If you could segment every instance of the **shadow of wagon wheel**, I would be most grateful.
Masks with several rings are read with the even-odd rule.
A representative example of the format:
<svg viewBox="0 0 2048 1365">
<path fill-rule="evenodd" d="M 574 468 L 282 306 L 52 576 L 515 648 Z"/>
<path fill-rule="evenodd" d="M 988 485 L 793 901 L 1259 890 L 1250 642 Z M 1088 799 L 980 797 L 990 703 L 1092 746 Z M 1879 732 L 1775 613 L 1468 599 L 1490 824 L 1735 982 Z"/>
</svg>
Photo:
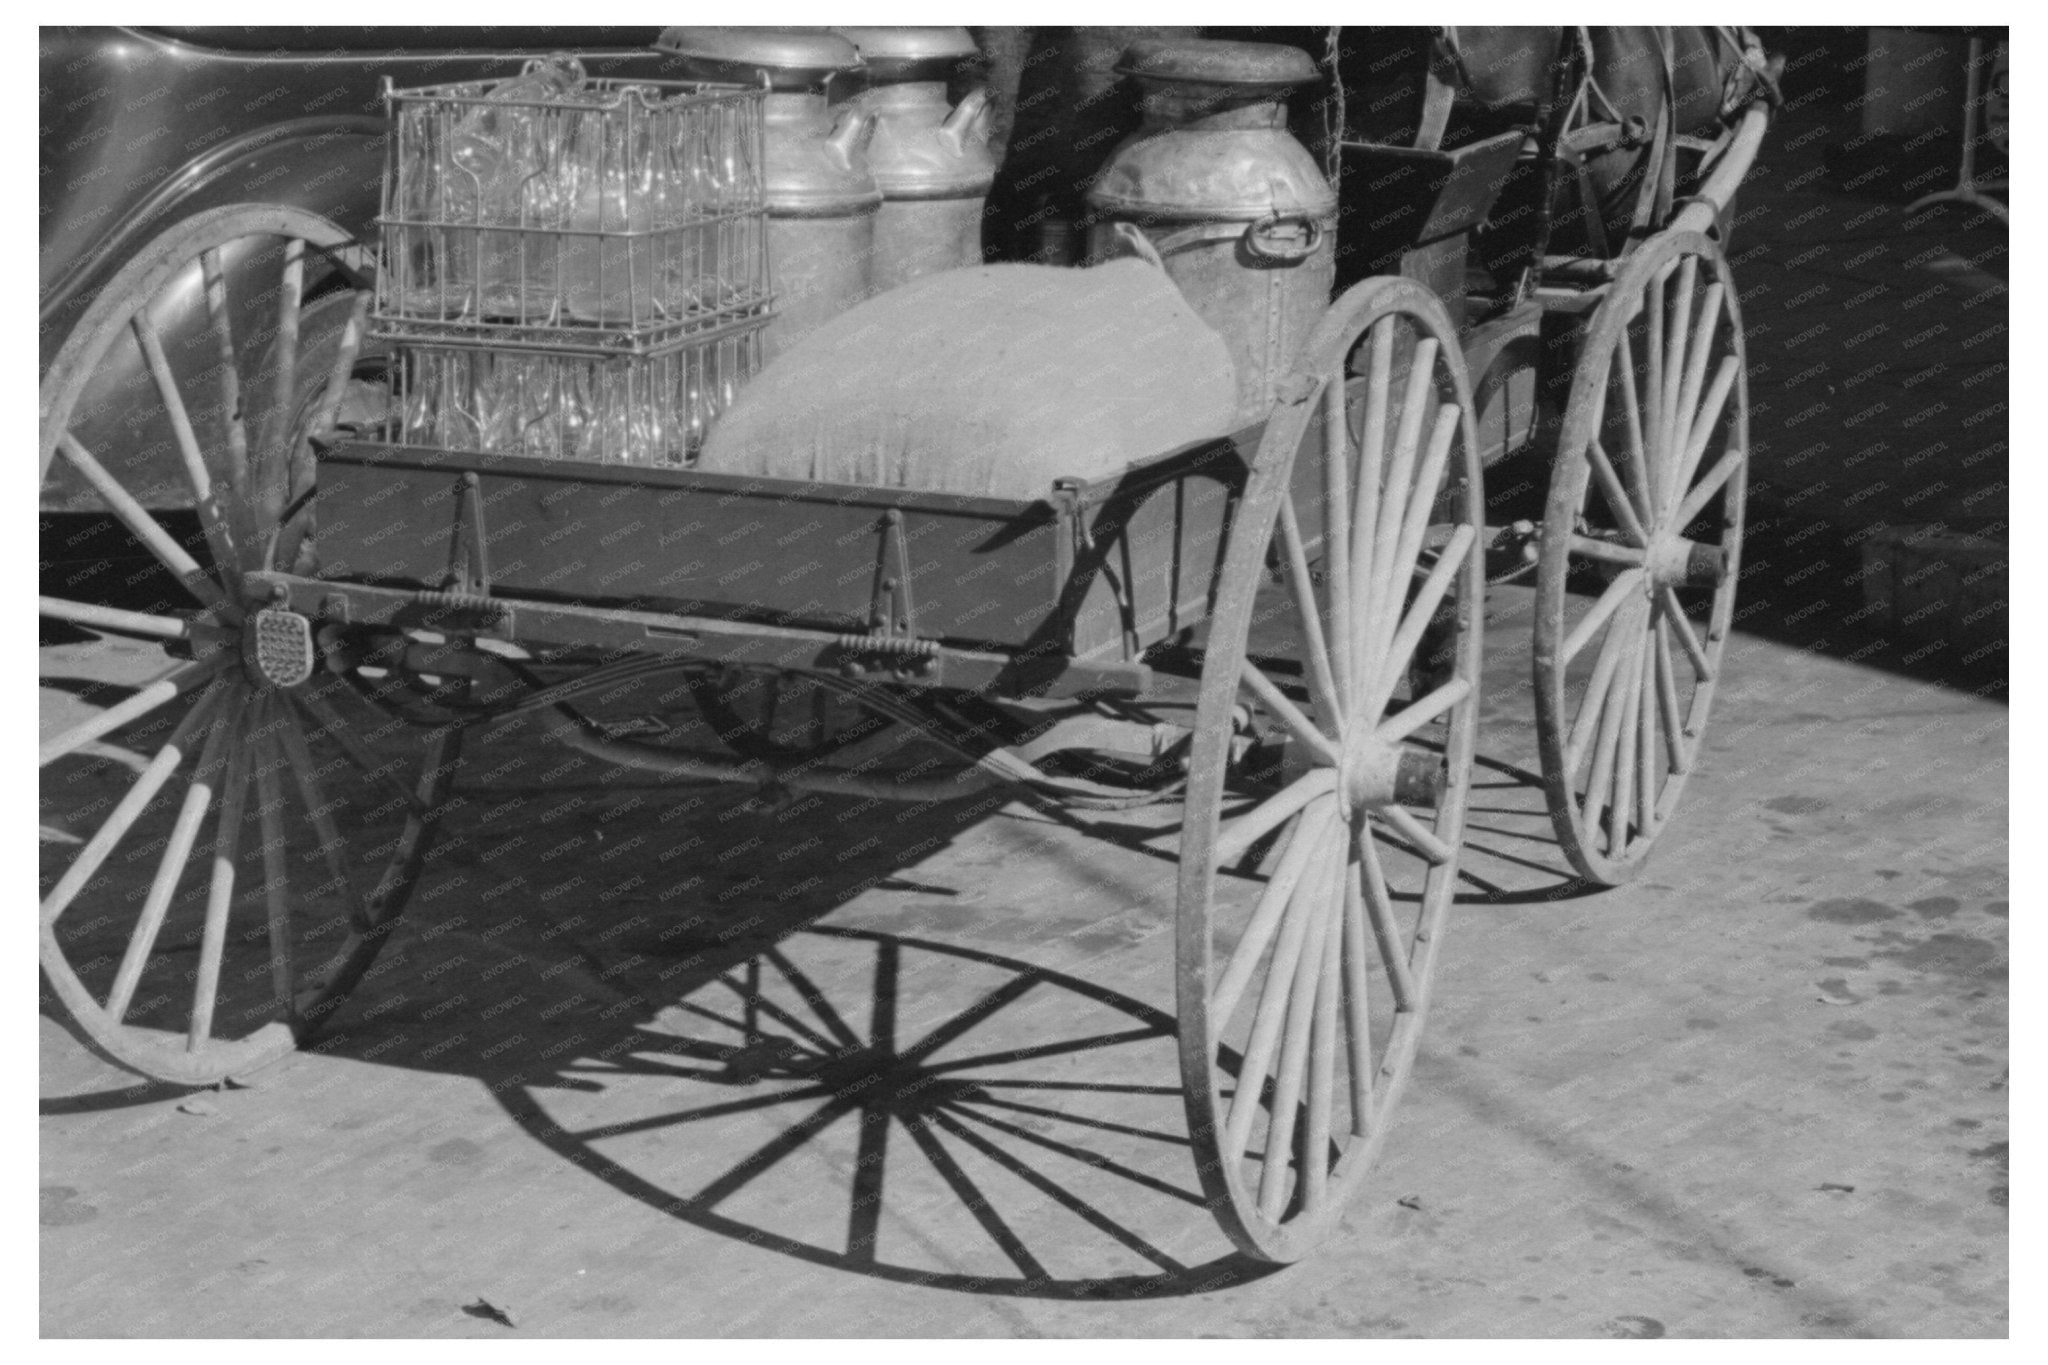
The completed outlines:
<svg viewBox="0 0 2048 1365">
<path fill-rule="evenodd" d="M 1251 1281 L 1276 1268 L 1213 1252 L 1219 1243 L 1192 1175 L 1174 1065 L 1172 1016 L 1089 981 L 976 949 L 860 929 L 811 926 L 717 975 L 624 1036 L 556 1068 L 556 1078 L 499 1088 L 498 1099 L 541 1142 L 622 1193 L 693 1225 L 804 1261 L 894 1281 L 987 1294 L 1073 1299 L 1176 1296 Z"/>
</svg>

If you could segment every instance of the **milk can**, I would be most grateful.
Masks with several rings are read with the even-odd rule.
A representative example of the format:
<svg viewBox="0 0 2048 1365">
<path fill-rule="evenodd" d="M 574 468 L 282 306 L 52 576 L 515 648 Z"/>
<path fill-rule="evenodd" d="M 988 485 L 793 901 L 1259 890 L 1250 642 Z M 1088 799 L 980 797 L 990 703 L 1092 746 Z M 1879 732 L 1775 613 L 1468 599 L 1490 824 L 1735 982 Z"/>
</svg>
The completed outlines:
<svg viewBox="0 0 2048 1365">
<path fill-rule="evenodd" d="M 808 332 L 870 295 L 876 216 L 884 201 L 868 164 L 867 150 L 876 123 L 865 109 L 827 107 L 830 88 L 860 71 L 862 61 L 851 40 L 823 30 L 680 26 L 665 30 L 657 46 L 681 58 L 688 75 L 699 79 L 756 81 L 765 76 L 770 86 L 765 102 L 767 240 L 778 315 L 763 333 L 764 358 L 772 358 Z"/>
<path fill-rule="evenodd" d="M 1224 338 L 1238 368 L 1238 418 L 1247 423 L 1266 417 L 1301 345 L 1327 306 L 1334 282 L 1336 197 L 1311 153 L 1286 129 L 1285 95 L 1320 76 L 1309 54 L 1294 47 L 1249 42 L 1177 39 L 1136 41 L 1115 69 L 1137 83 L 1142 127 L 1116 149 L 1088 190 L 1091 258 L 1113 256 L 1116 224 L 1129 223 L 1146 233 L 1192 309 Z"/>
<path fill-rule="evenodd" d="M 884 200 L 876 221 L 873 286 L 878 292 L 928 273 L 982 263 L 981 229 L 984 204 L 996 170 L 988 145 L 988 98 L 985 89 L 972 91 L 955 107 L 947 103 L 947 76 L 962 59 L 976 54 L 974 43 L 964 27 L 844 27 L 834 30 L 855 42 L 865 63 L 869 89 L 854 103 L 879 118 L 868 159 Z"/>
</svg>

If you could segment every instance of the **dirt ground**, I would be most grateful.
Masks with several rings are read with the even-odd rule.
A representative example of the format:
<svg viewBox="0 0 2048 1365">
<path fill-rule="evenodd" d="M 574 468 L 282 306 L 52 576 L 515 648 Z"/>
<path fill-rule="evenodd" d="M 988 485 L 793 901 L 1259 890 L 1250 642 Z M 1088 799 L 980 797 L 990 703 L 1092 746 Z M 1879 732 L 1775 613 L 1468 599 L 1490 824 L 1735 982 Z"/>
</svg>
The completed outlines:
<svg viewBox="0 0 2048 1365">
<path fill-rule="evenodd" d="M 483 751 L 405 925 L 320 1047 L 218 1093 L 153 1089 L 92 1058 L 42 1001 L 40 1319 L 45 1336 L 692 1336 L 1995 1337 L 2007 1334 L 2008 735 L 2002 653 L 1976 669 L 1863 613 L 1861 542 L 1874 527 L 1918 521 L 2004 538 L 2004 229 L 1921 219 L 1832 192 L 1819 156 L 1855 117 L 1789 109 L 1745 195 L 1732 255 L 1744 290 L 1757 454 L 1743 602 L 1701 768 L 1645 872 L 1626 888 L 1592 893 L 1571 882 L 1544 818 L 1528 700 L 1528 590 L 1493 595 L 1476 807 L 1419 1066 L 1378 1169 L 1325 1247 L 1279 1271 L 1238 1259 L 1199 1203 L 1173 1053 L 1171 812 L 1054 819 L 1019 805 L 874 806 L 825 797 L 766 806 L 731 788 L 628 789 L 588 765 L 523 767 L 520 736 Z M 107 642 L 45 646 L 45 732 L 92 703 L 89 685 L 150 677 L 155 655 Z"/>
<path fill-rule="evenodd" d="M 46 1335 L 700 1335 L 1987 1336 L 2006 1330 L 2006 711 L 1974 696 L 1737 635 L 1708 753 L 1680 820 L 1636 884 L 1593 895 L 1570 884 L 1543 821 L 1526 702 L 1526 592 L 1496 593 L 1482 762 L 1460 896 L 1419 1071 L 1381 1166 L 1329 1245 L 1279 1272 L 1239 1261 L 1199 1205 L 1180 1109 L 1171 1032 L 1171 834 L 1157 815 L 1057 823 L 1022 806 L 903 808 L 820 798 L 770 812 L 723 788 L 623 792 L 584 769 L 530 789 L 481 782 L 407 922 L 328 1043 L 229 1090 L 197 1096 L 130 1086 L 44 1015 L 41 1310 Z M 760 976 L 752 1033 L 740 1002 L 751 969 Z M 751 1037 L 758 1061 L 736 1065 L 729 1049 Z"/>
</svg>

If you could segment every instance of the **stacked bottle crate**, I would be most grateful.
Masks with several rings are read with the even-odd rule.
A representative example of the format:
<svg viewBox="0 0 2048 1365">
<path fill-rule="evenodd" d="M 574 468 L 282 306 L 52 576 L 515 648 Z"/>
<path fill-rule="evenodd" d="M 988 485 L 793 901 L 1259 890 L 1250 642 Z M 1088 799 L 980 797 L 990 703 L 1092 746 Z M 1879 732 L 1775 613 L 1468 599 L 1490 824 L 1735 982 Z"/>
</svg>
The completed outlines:
<svg viewBox="0 0 2048 1365">
<path fill-rule="evenodd" d="M 614 464 L 678 467 L 692 462 L 709 428 L 760 364 L 760 331 L 773 315 L 765 235 L 763 89 L 692 83 L 588 79 L 572 57 L 534 62 L 509 80 L 384 91 L 390 123 L 374 316 L 376 331 L 399 352 L 400 444 Z"/>
</svg>

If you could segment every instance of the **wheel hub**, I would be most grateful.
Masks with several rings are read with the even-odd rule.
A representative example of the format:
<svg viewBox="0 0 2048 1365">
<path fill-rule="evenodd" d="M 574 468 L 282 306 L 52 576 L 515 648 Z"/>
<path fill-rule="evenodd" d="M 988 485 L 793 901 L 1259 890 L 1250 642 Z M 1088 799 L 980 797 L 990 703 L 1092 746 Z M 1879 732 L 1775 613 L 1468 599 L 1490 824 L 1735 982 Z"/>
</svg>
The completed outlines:
<svg viewBox="0 0 2048 1365">
<path fill-rule="evenodd" d="M 1719 546 L 1693 541 L 1672 532 L 1654 538 L 1647 552 L 1645 563 L 1648 587 L 1706 587 L 1718 584 L 1723 574 L 1723 556 Z"/>
<path fill-rule="evenodd" d="M 1349 811 L 1354 812 L 1388 804 L 1395 801 L 1402 747 L 1381 742 L 1369 727 L 1361 725 L 1346 742 L 1339 770 L 1337 789 L 1340 799 Z"/>
</svg>

